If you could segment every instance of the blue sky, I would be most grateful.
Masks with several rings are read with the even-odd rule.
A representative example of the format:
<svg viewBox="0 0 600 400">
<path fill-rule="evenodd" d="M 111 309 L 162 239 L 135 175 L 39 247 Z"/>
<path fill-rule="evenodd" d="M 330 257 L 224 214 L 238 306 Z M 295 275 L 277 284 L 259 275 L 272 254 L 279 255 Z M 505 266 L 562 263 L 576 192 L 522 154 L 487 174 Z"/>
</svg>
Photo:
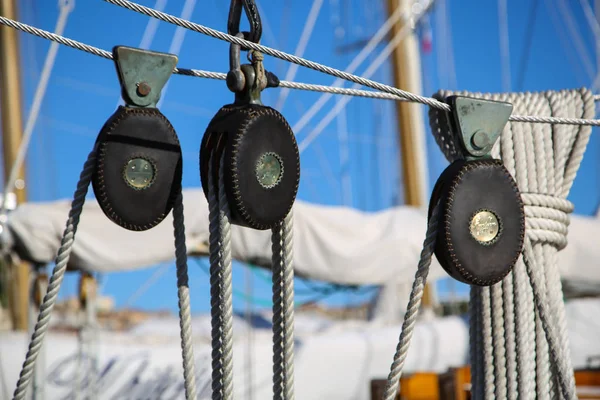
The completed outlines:
<svg viewBox="0 0 600 400">
<path fill-rule="evenodd" d="M 101 126 L 114 110 L 121 94 L 113 62 L 65 47 L 60 47 L 32 142 L 27 165 L 29 198 L 33 201 L 47 201 L 72 196 L 79 172 Z M 298 197 L 303 200 L 330 205 L 347 204 L 366 211 L 380 210 L 402 202 L 393 102 L 354 98 L 348 105 L 345 117 L 333 122 L 302 156 L 302 181 Z M 522 86 L 518 86 L 532 1 L 508 1 L 508 26 L 510 45 L 511 90 L 540 90 L 589 87 L 598 71 L 594 37 L 579 2 L 538 0 L 527 67 Z M 438 7 L 428 16 L 433 32 L 433 52 L 422 55 L 424 93 L 429 95 L 441 88 L 488 92 L 503 91 L 497 3 L 472 0 L 446 0 L 451 32 L 455 77 L 451 72 L 448 51 L 438 39 L 443 15 Z M 220 107 L 233 99 L 223 82 L 173 75 L 164 96 L 162 110 L 176 128 L 184 153 L 184 187 L 196 187 L 200 184 L 197 164 L 199 144 L 208 121 Z M 337 46 L 368 38 L 386 19 L 384 2 L 368 0 L 325 0 L 304 57 L 344 70 L 357 51 L 341 54 L 335 51 Z M 117 45 L 138 46 L 149 19 L 100 0 L 90 1 L 79 0 L 66 26 L 65 36 L 108 50 Z M 313 1 L 262 1 L 263 44 L 293 53 Z M 187 32 L 179 56 L 179 66 L 226 73 L 228 44 L 193 32 Z M 600 141 L 594 134 L 571 194 L 578 214 L 593 214 L 600 200 Z M 46 40 L 21 34 L 25 111 L 29 108 L 49 44 Z M 175 272 L 172 265 L 162 278 L 132 304 L 137 307 L 176 309 Z M 115 274 L 105 278 L 104 293 L 112 295 L 120 306 L 157 270 L 153 269 Z M 20 5 L 21 21 L 52 31 L 58 15 L 57 2 L 50 0 L 21 0 Z M 191 17 L 193 21 L 221 30 L 226 30 L 227 1 L 198 0 Z M 194 312 L 207 312 L 209 305 L 208 276 L 193 262 L 189 264 Z M 293 126 L 320 94 L 292 91 L 281 111 Z M 161 21 L 150 49 L 168 52 L 176 27 Z M 432 184 L 447 164 L 432 139 L 428 136 L 430 179 Z M 257 304 L 264 306 L 270 297 L 269 277 L 255 272 L 253 282 Z M 294 80 L 329 85 L 334 78 L 300 67 Z M 344 292 L 328 298 L 327 303 L 336 305 L 363 300 L 371 294 Z M 338 128 L 346 123 L 350 163 L 341 166 Z M 339 98 L 333 98 L 298 136 L 301 141 L 319 122 Z M 283 79 L 289 64 L 267 56 L 265 66 Z M 234 287 L 243 292 L 245 269 L 237 263 L 234 274 Z M 392 84 L 390 66 L 385 64 L 372 79 Z M 72 295 L 76 289 L 76 276 L 65 279 L 62 296 Z M 168 1 L 165 12 L 181 15 L 184 1 Z M 280 89 L 270 89 L 263 94 L 264 104 L 276 104 Z M 569 26 L 574 26 L 581 38 L 583 57 L 577 51 Z M 342 190 L 342 175 L 350 176 L 352 190 L 350 199 Z M 373 59 L 373 54 L 357 72 L 362 73 Z M 141 5 L 154 6 L 156 0 L 140 0 Z M 234 306 L 243 307 L 243 299 L 238 295 Z M 315 295 L 298 294 L 300 302 Z M 441 282 L 439 289 L 447 292 L 447 282 Z M 296 286 L 306 293 L 306 287 L 300 282 Z"/>
</svg>

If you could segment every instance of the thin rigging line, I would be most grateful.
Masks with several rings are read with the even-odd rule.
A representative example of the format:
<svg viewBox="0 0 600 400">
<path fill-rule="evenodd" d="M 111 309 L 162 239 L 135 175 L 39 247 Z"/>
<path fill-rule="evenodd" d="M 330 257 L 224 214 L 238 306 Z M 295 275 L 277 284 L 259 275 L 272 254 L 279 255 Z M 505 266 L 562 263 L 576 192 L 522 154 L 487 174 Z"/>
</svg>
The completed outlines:
<svg viewBox="0 0 600 400">
<path fill-rule="evenodd" d="M 7 208 L 7 201 L 9 193 L 12 193 L 17 180 L 17 176 L 26 156 L 31 138 L 38 118 L 40 109 L 45 95 L 48 83 L 54 64 L 58 50 L 58 43 L 52 42 L 49 48 L 38 84 L 34 96 L 32 105 L 28 115 L 20 145 L 15 159 L 11 167 L 4 189 L 2 201 L 0 208 L 0 215 L 5 215 Z M 74 1 L 59 1 L 60 10 L 55 29 L 57 36 L 62 35 L 65 29 L 70 14 L 74 7 Z"/>
<path fill-rule="evenodd" d="M 168 53 L 172 54 L 179 55 L 182 46 L 184 41 L 187 30 L 181 27 L 177 27 L 171 42 Z M 184 4 L 183 9 L 181 14 L 181 18 L 185 19 L 189 19 L 192 15 L 196 4 L 196 0 L 186 0 Z M 169 85 L 169 81 L 167 81 L 165 85 L 161 91 L 161 96 L 159 101 L 157 104 L 157 108 L 160 108 L 164 102 Z"/>
<path fill-rule="evenodd" d="M 523 49 L 518 77 L 517 76 L 517 81 L 516 90 L 522 90 L 524 83 L 525 76 L 527 69 L 529 59 L 529 55 L 530 51 L 533 41 L 533 36 L 536 19 L 536 11 L 540 0 L 533 0 L 529 13 L 527 25 L 526 24 L 525 43 Z"/>
<path fill-rule="evenodd" d="M 434 99 L 421 96 L 353 75 L 350 80 L 362 85 L 382 90 L 384 92 L 338 88 L 320 85 L 281 81 L 279 86 L 302 90 L 325 92 L 344 95 L 403 101 L 411 101 L 428 105 L 446 111 L 451 111 L 450 105 Z M 58 35 L 5 17 L 0 16 L 0 24 L 34 35 L 104 58 L 112 60 L 112 53 L 102 49 Z M 314 69 L 320 70 L 324 68 L 323 72 L 335 76 L 343 76 L 347 74 L 333 68 L 310 62 L 277 50 L 272 49 L 201 26 L 203 28 L 223 35 L 228 38 L 223 40 L 229 41 L 261 51 L 265 49 L 264 53 L 280 57 L 290 62 L 297 62 L 301 65 L 318 65 Z M 592 119 L 566 118 L 533 116 L 511 115 L 508 121 L 519 122 L 556 124 L 600 126 L 600 120 Z M 226 79 L 226 74 L 215 72 L 192 69 L 174 68 L 174 74 L 204 78 L 222 80 Z M 600 102 L 600 95 L 595 95 L 594 99 Z M 123 0 L 104 0 L 110 2 Z"/>
<path fill-rule="evenodd" d="M 584 0 L 580 0 L 581 5 L 583 9 L 586 19 L 593 33 L 595 38 L 596 48 L 597 54 L 600 44 L 600 27 L 597 19 L 590 5 Z M 600 83 L 600 71 L 597 72 L 596 77 L 593 82 L 591 89 L 594 90 L 597 88 Z M 597 66 L 597 70 L 600 68 L 600 62 Z"/>
<path fill-rule="evenodd" d="M 500 48 L 502 63 L 502 80 L 504 91 L 509 92 L 511 88 L 510 53 L 507 8 L 507 0 L 498 0 L 499 35 L 500 37 Z"/>
<path fill-rule="evenodd" d="M 566 23 L 574 42 L 575 48 L 576 49 L 588 75 L 592 80 L 594 76 L 592 63 L 589 57 L 586 49 L 578 29 L 577 28 L 577 24 L 575 21 L 570 9 L 570 5 L 563 0 L 558 1 L 559 6 L 562 10 L 562 18 Z"/>
<path fill-rule="evenodd" d="M 139 46 L 140 49 L 149 49 L 153 41 L 157 31 L 160 21 L 156 19 L 149 19 L 141 39 Z M 168 0 L 157 0 L 153 8 L 161 11 L 165 9 L 168 2 Z M 116 107 L 117 109 L 123 102 L 122 96 L 119 96 Z"/>
<path fill-rule="evenodd" d="M 345 70 L 348 73 L 354 73 L 356 70 L 362 63 L 373 51 L 377 46 L 385 37 L 391 29 L 393 25 L 401 19 L 407 19 L 407 16 L 399 6 L 386 21 L 372 37 L 362 50 L 354 58 Z M 300 119 L 292 128 L 292 129 L 297 135 L 322 108 L 332 95 L 324 94 L 314 103 L 308 111 L 304 113 Z M 338 87 L 343 85 L 343 79 L 338 78 L 330 85 L 333 87 Z"/>
<path fill-rule="evenodd" d="M 424 13 L 419 14 L 415 13 L 412 17 L 407 19 L 400 29 L 388 43 L 386 46 L 373 62 L 372 62 L 362 76 L 369 79 L 381 66 L 388 58 L 401 41 L 409 34 L 413 27 L 424 14 Z M 298 144 L 300 154 L 320 135 L 329 124 L 344 108 L 351 98 L 341 98 L 336 104 L 314 129 Z M 357 84 L 352 87 L 356 88 Z"/>
<path fill-rule="evenodd" d="M 205 26 L 181 19 L 171 15 L 125 0 L 103 0 L 105 1 L 151 17 L 157 18 L 170 23 L 175 24 L 208 36 L 246 47 L 259 52 L 291 62 L 296 63 L 302 66 L 378 90 L 394 94 L 412 101 L 422 103 L 441 110 L 450 111 L 450 106 L 440 101 L 427 97 L 421 96 L 380 83 L 338 70 L 334 68 L 299 57 L 265 46 L 245 40 Z M 416 3 L 413 8 L 421 7 L 421 4 Z"/>
<path fill-rule="evenodd" d="M 314 30 L 321 8 L 323 4 L 323 0 L 314 0 L 310 10 L 302 33 L 297 45 L 295 52 L 296 56 L 302 57 Z M 279 110 L 282 110 L 290 90 L 286 88 L 280 92 L 275 108 Z M 299 67 L 297 64 L 290 64 L 284 80 L 291 81 L 294 79 Z"/>
</svg>

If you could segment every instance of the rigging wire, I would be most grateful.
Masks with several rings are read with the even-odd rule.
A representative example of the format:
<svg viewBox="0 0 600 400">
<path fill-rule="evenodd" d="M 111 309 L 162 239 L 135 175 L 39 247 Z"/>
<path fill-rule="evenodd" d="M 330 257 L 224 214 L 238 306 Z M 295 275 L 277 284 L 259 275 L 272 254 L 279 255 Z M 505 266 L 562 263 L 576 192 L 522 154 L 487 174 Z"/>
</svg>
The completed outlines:
<svg viewBox="0 0 600 400">
<path fill-rule="evenodd" d="M 498 0 L 499 35 L 500 39 L 500 49 L 502 64 L 502 85 L 505 92 L 510 92 L 511 88 L 510 54 L 507 8 L 507 0 Z"/>
<path fill-rule="evenodd" d="M 570 9 L 570 5 L 563 0 L 559 0 L 558 4 L 561 10 L 561 17 L 566 23 L 568 29 L 572 37 L 574 46 L 578 54 L 586 72 L 589 78 L 593 79 L 594 75 L 592 63 L 587 52 L 576 23 Z"/>
<path fill-rule="evenodd" d="M 173 38 L 168 51 L 171 54 L 179 55 L 182 46 L 184 41 L 187 30 L 181 27 L 177 27 L 174 34 Z M 181 15 L 181 18 L 186 19 L 190 19 L 193 13 L 196 4 L 196 0 L 185 0 Z M 169 86 L 170 80 L 168 80 L 161 91 L 161 95 L 159 100 L 157 104 L 157 108 L 161 107 L 164 101 Z"/>
<path fill-rule="evenodd" d="M 13 192 L 19 171 L 21 168 L 29 148 L 29 144 L 38 118 L 40 109 L 45 95 L 48 83 L 54 64 L 58 50 L 58 43 L 53 42 L 48 50 L 40 78 L 34 96 L 30 111 L 27 118 L 23 135 L 18 151 L 4 186 L 4 191 L 2 195 L 2 203 L 0 206 L 0 216 L 4 216 L 7 210 L 8 195 Z M 60 9 L 55 28 L 55 34 L 58 36 L 62 35 L 65 29 L 69 16 L 75 5 L 75 0 L 59 0 L 59 5 Z"/>
<path fill-rule="evenodd" d="M 294 54 L 297 56 L 302 57 L 306 49 L 313 32 L 323 4 L 323 0 L 314 0 L 305 23 L 304 28 L 299 40 Z M 275 108 L 279 110 L 282 110 L 290 90 L 288 88 L 284 88 L 280 93 Z M 287 72 L 284 79 L 291 82 L 295 77 L 299 67 L 297 64 L 290 64 Z"/>
<path fill-rule="evenodd" d="M 273 49 L 226 34 L 188 21 L 179 22 L 186 26 L 195 26 L 191 29 L 202 33 L 206 30 L 229 42 L 233 42 L 265 53 L 292 62 L 338 77 L 379 90 L 380 92 L 374 91 L 350 89 L 294 82 L 281 81 L 279 86 L 293 89 L 323 92 L 345 95 L 402 101 L 410 101 L 424 104 L 445 111 L 452 111 L 449 105 L 435 99 L 418 95 L 347 73 Z M 0 15 L 0 24 L 34 35 L 107 59 L 112 59 L 112 53 L 102 49 L 80 42 L 4 17 Z M 512 115 L 508 120 L 516 122 L 600 126 L 600 120 L 591 119 Z M 222 73 L 193 69 L 175 68 L 173 74 L 204 78 L 222 80 L 226 79 L 226 74 Z M 124 0 L 104 0 L 110 2 L 125 2 L 144 9 L 152 10 Z M 160 13 L 176 20 L 180 19 L 164 13 Z M 595 95 L 594 100 L 599 101 L 600 95 Z"/>
<path fill-rule="evenodd" d="M 156 19 L 149 19 L 141 39 L 140 43 L 138 47 L 146 50 L 150 47 L 153 41 L 157 31 L 160 21 Z M 162 12 L 166 7 L 168 3 L 168 0 L 157 0 L 153 8 Z M 121 96 L 119 96 L 116 107 L 114 108 L 118 108 L 122 103 L 123 105 L 123 100 Z"/>
<path fill-rule="evenodd" d="M 230 35 L 208 27 L 178 18 L 163 12 L 158 12 L 149 8 L 127 0 L 103 0 L 109 3 L 155 18 L 198 32 L 217 39 L 240 45 L 289 62 L 295 63 L 308 68 L 384 92 L 394 94 L 409 101 L 421 103 L 440 110 L 452 111 L 449 105 L 430 97 L 425 97 L 351 74 L 339 70 L 313 61 L 302 58 Z M 600 120 L 529 116 L 511 115 L 509 121 L 520 122 L 577 125 L 585 125 L 600 126 Z M 413 11 L 424 8 L 421 4 L 416 3 L 413 7 Z"/>
<path fill-rule="evenodd" d="M 528 64 L 530 51 L 533 41 L 533 36 L 537 13 L 536 12 L 539 4 L 539 0 L 533 0 L 529 12 L 526 28 L 525 39 L 524 41 L 523 52 L 521 56 L 519 72 L 517 78 L 516 90 L 522 90 L 523 87 Z"/>
<path fill-rule="evenodd" d="M 368 66 L 367 70 L 363 73 L 362 77 L 368 79 L 377 72 L 377 71 L 387 60 L 389 56 L 396 48 L 401 41 L 403 41 L 413 28 L 413 27 L 424 14 L 428 8 L 424 8 L 422 12 L 414 14 L 401 28 L 387 44 L 386 46 L 372 63 Z M 329 124 L 344 108 L 350 100 L 350 97 L 340 99 L 336 104 L 314 129 L 299 143 L 298 147 L 300 154 L 319 136 Z M 354 84 L 352 88 L 357 88 L 359 84 Z M 431 0 L 428 5 L 432 4 Z"/>
<path fill-rule="evenodd" d="M 399 6 L 372 37 L 362 50 L 357 54 L 345 70 L 344 72 L 353 73 L 374 50 L 386 36 L 396 22 L 397 22 L 401 19 L 407 19 L 407 16 Z M 322 108 L 324 104 L 328 101 L 331 96 L 330 94 L 324 94 L 313 104 L 309 110 L 302 114 L 301 119 L 291 128 L 297 135 Z M 338 78 L 329 86 L 334 87 L 342 86 L 344 79 Z M 334 20 L 338 21 L 339 17 Z"/>
</svg>

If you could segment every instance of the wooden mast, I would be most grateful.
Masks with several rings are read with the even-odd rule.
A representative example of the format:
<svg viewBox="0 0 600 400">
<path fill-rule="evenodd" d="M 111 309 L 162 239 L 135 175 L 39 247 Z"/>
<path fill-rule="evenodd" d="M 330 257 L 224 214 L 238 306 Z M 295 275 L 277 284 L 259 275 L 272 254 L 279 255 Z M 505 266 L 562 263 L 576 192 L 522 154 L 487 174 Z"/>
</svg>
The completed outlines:
<svg viewBox="0 0 600 400">
<path fill-rule="evenodd" d="M 20 60 L 18 33 L 15 29 L 5 26 L 0 26 L 0 102 L 2 114 L 2 133 L 4 168 L 4 178 L 6 183 L 20 145 L 23 131 Z M 12 274 L 11 293 L 9 297 L 11 312 L 13 323 L 13 328 L 19 330 L 26 330 L 28 323 L 29 277 L 29 265 L 22 263 L 12 266 Z M 0 15 L 17 21 L 17 0 L 0 0 Z M 26 191 L 23 184 L 14 188 L 18 205 L 26 201 Z M 17 176 L 17 182 L 24 182 L 25 171 L 22 166 Z"/>
<path fill-rule="evenodd" d="M 416 103 L 396 101 L 396 105 L 398 124 L 398 133 L 400 148 L 405 204 L 418 207 L 422 207 L 426 205 L 428 194 L 427 166 L 425 156 L 425 133 L 422 106 Z M 411 30 L 392 52 L 392 62 L 395 87 L 421 95 L 421 70 L 418 40 L 415 34 Z M 410 14 L 414 0 L 387 0 L 388 18 L 399 7 L 403 8 L 406 13 Z M 424 307 L 432 307 L 432 296 L 429 284 L 426 284 L 422 303 Z M 403 19 L 399 19 L 393 26 L 391 32 L 391 37 L 395 36 L 407 22 Z"/>
</svg>

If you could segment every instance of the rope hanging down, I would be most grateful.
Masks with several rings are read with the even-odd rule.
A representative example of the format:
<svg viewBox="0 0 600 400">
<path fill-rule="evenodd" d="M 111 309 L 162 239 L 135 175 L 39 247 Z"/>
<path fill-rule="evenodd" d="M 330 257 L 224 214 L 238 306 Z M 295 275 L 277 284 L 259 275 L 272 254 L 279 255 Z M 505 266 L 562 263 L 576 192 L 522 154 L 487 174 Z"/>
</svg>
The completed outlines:
<svg viewBox="0 0 600 400">
<path fill-rule="evenodd" d="M 503 281 L 491 287 L 472 287 L 471 292 L 471 356 L 474 398 L 506 398 L 510 399 L 551 398 L 558 396 L 569 399 L 576 397 L 567 335 L 560 277 L 557 266 L 557 252 L 566 246 L 569 218 L 574 206 L 566 200 L 587 145 L 591 132 L 591 127 L 559 126 L 508 123 L 493 154 L 500 157 L 521 189 L 526 218 L 526 236 L 523 257 Z M 516 112 L 561 117 L 591 118 L 594 114 L 594 98 L 587 89 L 554 92 L 491 94 L 440 91 L 435 97 L 443 99 L 456 94 L 480 98 L 512 102 Z M 448 134 L 449 130 L 444 115 L 434 110 L 430 110 L 430 122 L 435 138 L 447 159 L 452 161 L 458 157 L 457 149 Z"/>
<path fill-rule="evenodd" d="M 292 210 L 300 180 L 300 163 L 298 149 L 294 134 L 284 118 L 279 112 L 262 104 L 261 93 L 267 86 L 267 72 L 263 64 L 263 54 L 253 50 L 249 51 L 251 64 L 240 64 L 241 45 L 231 44 L 229 55 L 229 71 L 227 75 L 227 86 L 235 95 L 235 102 L 222 107 L 211 120 L 204 134 L 200 150 L 200 168 L 202 185 L 209 205 L 211 307 L 212 341 L 212 399 L 233 399 L 233 322 L 231 252 L 231 224 L 262 230 L 272 229 L 273 311 L 273 399 L 290 400 L 294 398 L 293 373 L 293 317 L 294 297 L 293 293 Z M 232 0 L 228 24 L 229 32 L 239 37 L 248 37 L 257 43 L 260 39 L 261 25 L 253 0 Z M 250 21 L 251 32 L 240 32 L 239 25 L 243 6 Z"/>
<path fill-rule="evenodd" d="M 323 66 L 324 68 L 312 68 L 319 71 L 353 82 L 376 89 L 381 91 L 363 90 L 351 88 L 343 88 L 321 85 L 285 81 L 271 82 L 275 86 L 285 88 L 328 93 L 377 99 L 418 102 L 449 111 L 447 104 L 432 103 L 428 98 L 412 94 L 408 96 L 403 93 L 409 93 L 395 88 L 334 69 L 330 67 Z M 107 59 L 112 59 L 112 54 L 105 50 L 58 35 L 5 17 L 0 16 L 0 24 L 49 40 Z M 600 126 L 600 120 L 594 119 L 565 118 L 557 117 L 539 117 L 535 115 L 511 115 L 510 120 L 516 122 L 550 124 L 583 125 Z M 198 32 L 204 32 L 188 26 L 196 26 L 219 33 L 219 38 L 226 41 L 245 44 L 249 42 L 239 38 L 229 39 L 229 35 L 181 19 L 134 3 L 126 2 L 142 9 L 152 10 L 148 12 L 134 10 Z M 222 73 L 193 69 L 175 68 L 173 74 L 204 78 L 222 80 L 226 80 L 226 74 Z M 304 66 L 311 62 L 295 56 L 283 57 L 287 54 L 264 46 L 256 44 L 250 48 L 270 49 L 264 53 Z M 594 101 L 600 101 L 600 95 L 594 95 Z M 415 98 L 426 99 L 422 101 L 416 100 Z M 307 62 L 299 62 L 295 59 L 303 60 Z M 117 1 L 116 5 L 123 5 Z M 112 2 L 114 0 L 104 0 Z M 334 73 L 330 71 L 339 71 Z"/>
<path fill-rule="evenodd" d="M 37 358 L 49 326 L 50 319 L 68 264 L 82 210 L 91 180 L 96 168 L 96 148 L 89 155 L 85 163 L 79 179 L 72 203 L 68 219 L 57 255 L 54 269 L 51 275 L 46 293 L 44 297 L 28 349 L 13 396 L 13 400 L 20 400 L 24 399 L 34 372 Z M 180 192 L 175 204 L 173 219 L 175 230 L 176 256 L 179 304 L 180 308 L 181 331 L 186 395 L 187 400 L 195 398 L 195 380 L 191 334 L 191 313 L 189 303 L 189 294 L 187 268 L 187 254 L 185 246 L 185 239 L 182 197 Z"/>
</svg>

